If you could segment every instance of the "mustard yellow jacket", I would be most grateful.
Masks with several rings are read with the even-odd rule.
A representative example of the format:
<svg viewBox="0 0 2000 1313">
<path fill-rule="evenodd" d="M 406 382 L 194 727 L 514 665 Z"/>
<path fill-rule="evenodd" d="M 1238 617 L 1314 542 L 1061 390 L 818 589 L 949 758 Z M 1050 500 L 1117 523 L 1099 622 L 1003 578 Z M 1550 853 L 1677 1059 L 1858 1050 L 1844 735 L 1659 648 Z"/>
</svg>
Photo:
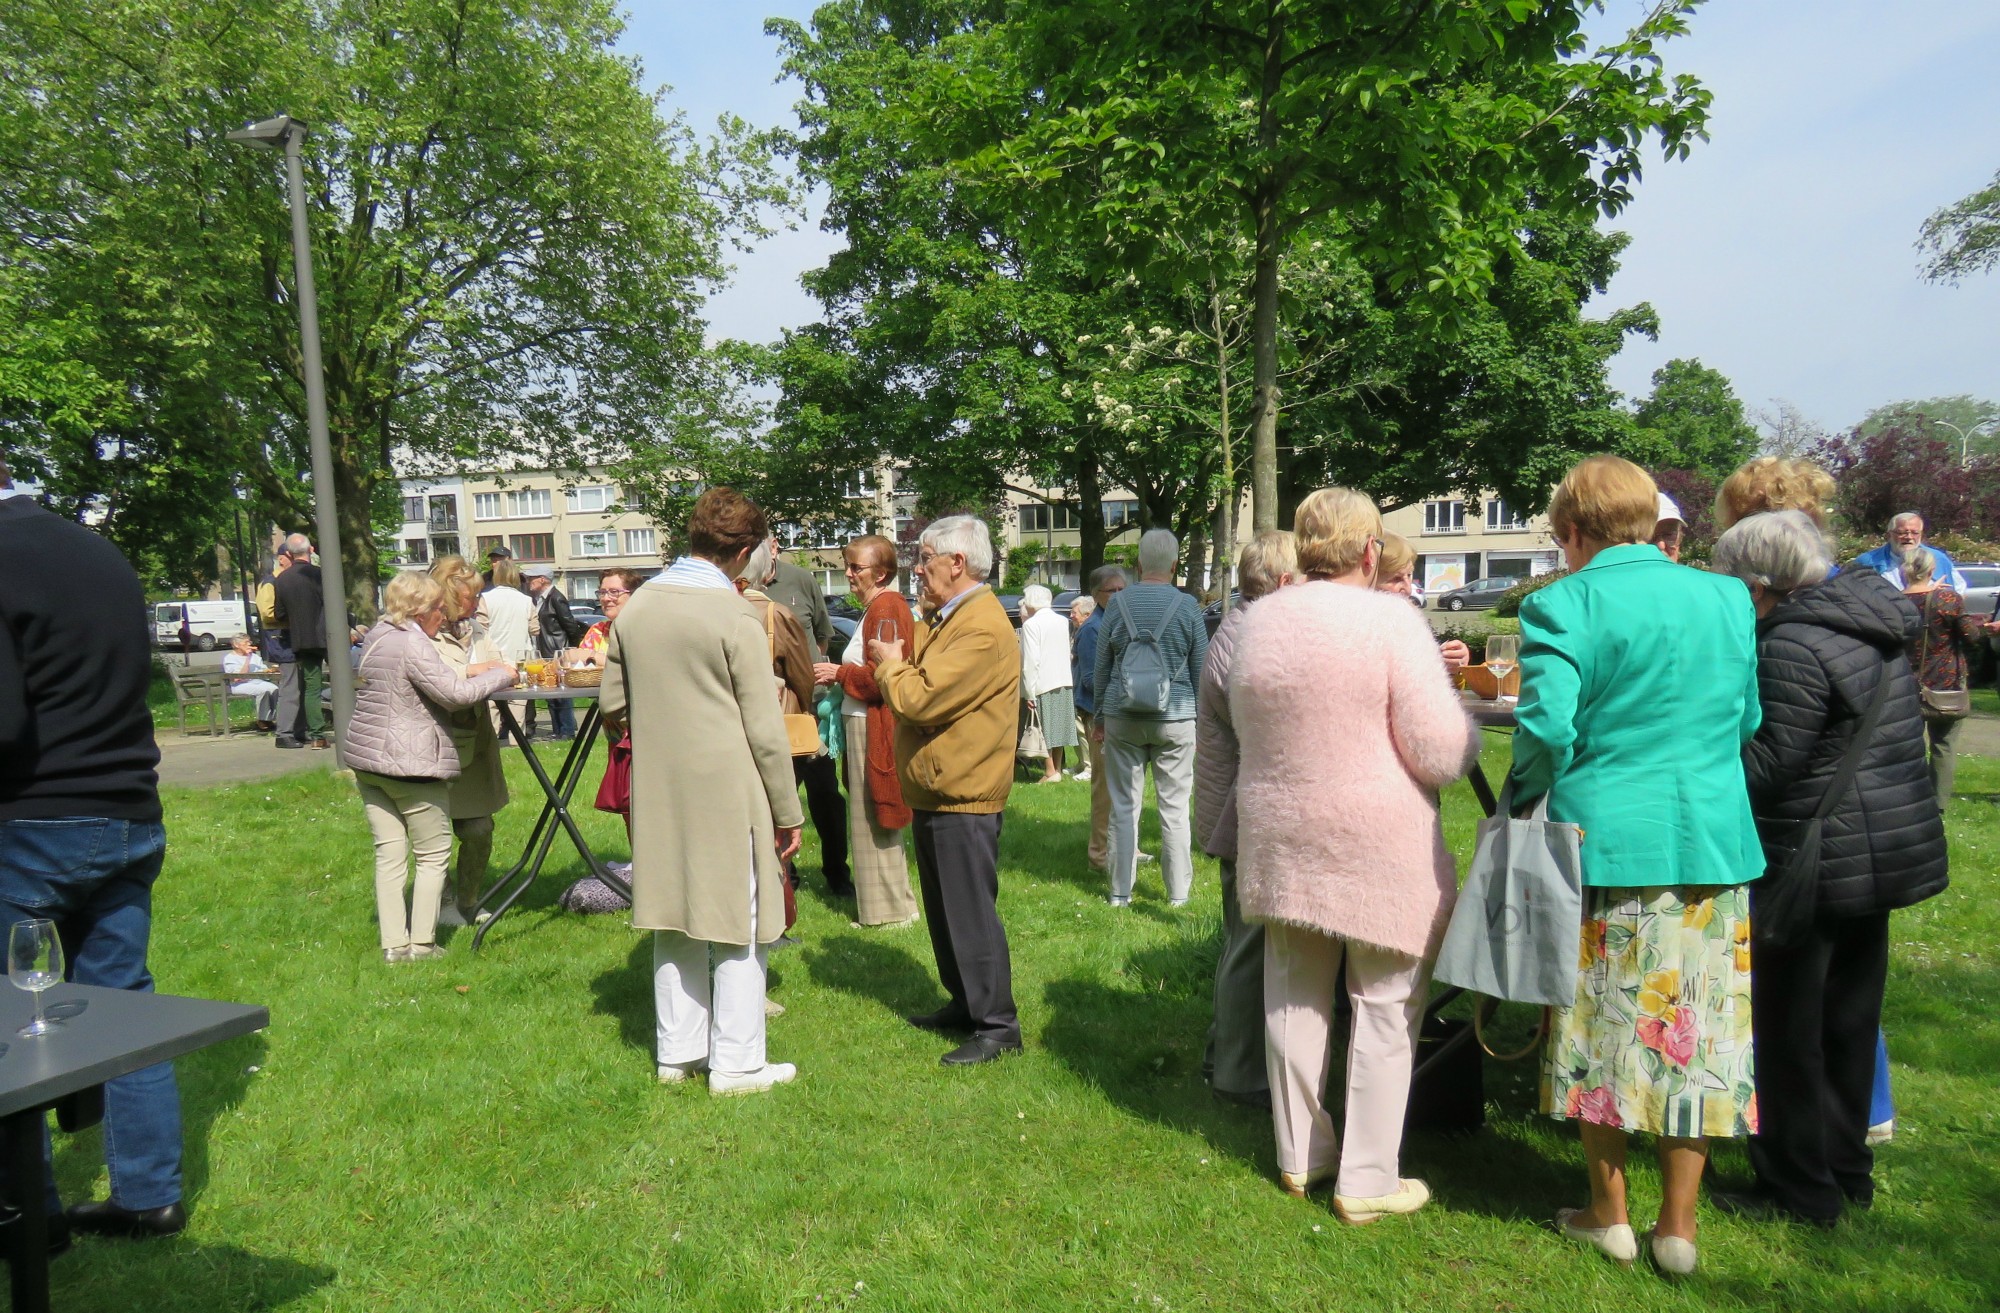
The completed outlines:
<svg viewBox="0 0 2000 1313">
<path fill-rule="evenodd" d="M 990 588 L 983 586 L 965 597 L 939 625 L 918 624 L 911 660 L 880 663 L 876 681 L 897 722 L 895 743 L 898 772 L 906 803 L 915 810 L 990 814 L 1002 811 L 1013 781 L 1017 746 L 1020 657 L 1018 641 L 1002 607 Z"/>
</svg>

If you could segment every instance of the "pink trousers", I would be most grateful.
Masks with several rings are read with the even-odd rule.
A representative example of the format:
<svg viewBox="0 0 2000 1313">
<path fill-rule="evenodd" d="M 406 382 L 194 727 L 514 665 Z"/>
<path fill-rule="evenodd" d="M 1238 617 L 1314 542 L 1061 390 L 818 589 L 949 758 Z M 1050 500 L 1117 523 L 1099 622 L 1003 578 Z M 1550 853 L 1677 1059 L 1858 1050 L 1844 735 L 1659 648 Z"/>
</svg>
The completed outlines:
<svg viewBox="0 0 2000 1313">
<path fill-rule="evenodd" d="M 1268 925 L 1264 968 L 1267 1059 L 1278 1162 L 1284 1173 L 1319 1177 L 1339 1159 L 1337 1194 L 1370 1199 L 1394 1193 L 1399 1187 L 1399 1154 L 1409 1093 L 1416 1034 L 1423 1010 L 1426 963 L 1420 958 L 1295 927 Z M 1336 984 L 1344 961 L 1353 1011 L 1346 1084 L 1344 1152 L 1324 1103 L 1330 1060 L 1330 1034 Z"/>
</svg>

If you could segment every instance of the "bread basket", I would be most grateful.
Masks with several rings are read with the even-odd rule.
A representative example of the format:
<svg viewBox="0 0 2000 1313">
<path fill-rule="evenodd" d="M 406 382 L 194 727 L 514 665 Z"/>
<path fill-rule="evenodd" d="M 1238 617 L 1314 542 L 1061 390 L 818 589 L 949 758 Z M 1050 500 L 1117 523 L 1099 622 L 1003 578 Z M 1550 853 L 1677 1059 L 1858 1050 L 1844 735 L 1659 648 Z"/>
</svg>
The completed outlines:
<svg viewBox="0 0 2000 1313">
<path fill-rule="evenodd" d="M 603 669 L 596 667 L 565 668 L 563 675 L 565 686 L 572 688 L 595 688 L 600 687 L 603 673 Z"/>
</svg>

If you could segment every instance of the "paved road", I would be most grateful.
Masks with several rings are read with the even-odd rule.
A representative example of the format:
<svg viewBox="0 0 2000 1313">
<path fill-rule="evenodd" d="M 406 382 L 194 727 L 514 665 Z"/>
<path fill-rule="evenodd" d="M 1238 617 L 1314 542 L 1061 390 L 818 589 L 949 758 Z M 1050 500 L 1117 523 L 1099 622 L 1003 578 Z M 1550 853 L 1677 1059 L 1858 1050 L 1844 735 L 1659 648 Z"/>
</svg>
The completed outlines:
<svg viewBox="0 0 2000 1313">
<path fill-rule="evenodd" d="M 222 738 L 196 734 L 183 737 L 170 727 L 158 730 L 157 739 L 161 752 L 160 779 L 163 786 L 202 787 L 264 779 L 311 769 L 330 769 L 336 760 L 332 751 L 276 749 L 271 736 L 240 732 Z"/>
</svg>

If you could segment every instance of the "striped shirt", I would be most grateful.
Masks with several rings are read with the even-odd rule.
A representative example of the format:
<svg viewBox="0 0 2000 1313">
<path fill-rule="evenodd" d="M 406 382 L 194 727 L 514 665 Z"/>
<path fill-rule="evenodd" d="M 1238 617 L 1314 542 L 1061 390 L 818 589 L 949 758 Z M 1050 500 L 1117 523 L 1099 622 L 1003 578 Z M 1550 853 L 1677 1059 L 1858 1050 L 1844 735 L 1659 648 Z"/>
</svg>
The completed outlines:
<svg viewBox="0 0 2000 1313">
<path fill-rule="evenodd" d="M 1114 594 L 1102 613 L 1093 680 L 1097 715 L 1171 721 L 1193 720 L 1196 715 L 1196 694 L 1208 644 L 1207 630 L 1195 599 L 1166 584 L 1139 582 Z M 1162 658 L 1172 677 L 1169 705 L 1164 714 L 1128 706 L 1122 668 L 1122 654 L 1138 634 L 1156 634 Z"/>
</svg>

